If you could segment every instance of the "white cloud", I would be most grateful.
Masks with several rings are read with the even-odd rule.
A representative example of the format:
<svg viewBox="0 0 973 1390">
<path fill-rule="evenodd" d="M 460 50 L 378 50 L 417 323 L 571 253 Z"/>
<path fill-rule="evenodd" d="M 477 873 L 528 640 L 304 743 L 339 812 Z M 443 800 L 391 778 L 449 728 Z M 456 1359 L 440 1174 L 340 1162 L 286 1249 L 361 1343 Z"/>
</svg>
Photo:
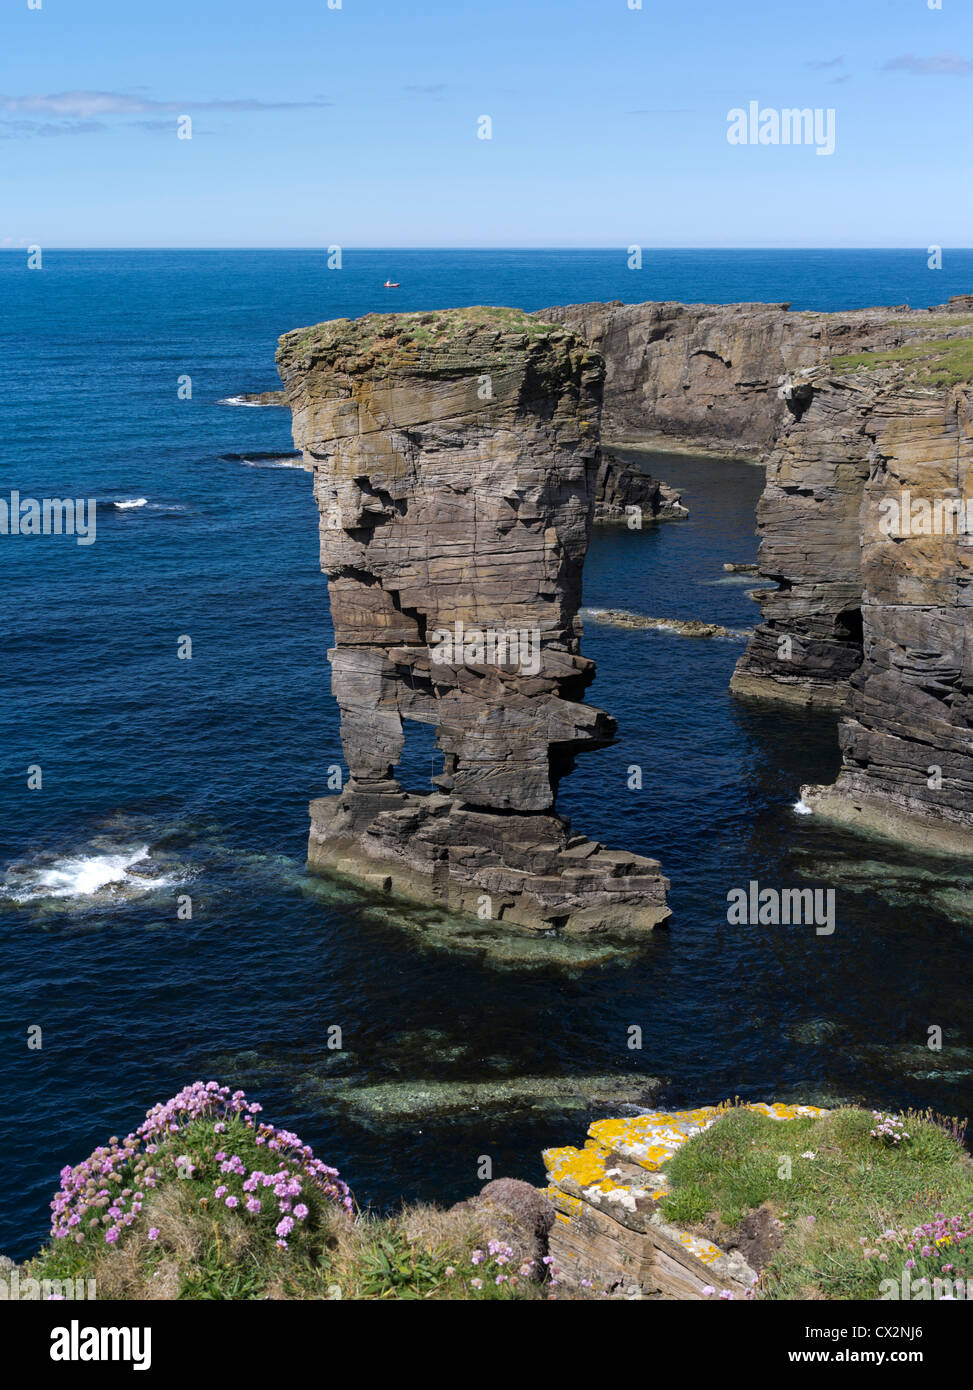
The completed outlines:
<svg viewBox="0 0 973 1390">
<path fill-rule="evenodd" d="M 945 51 L 931 57 L 921 58 L 912 54 L 905 54 L 890 60 L 884 64 L 884 69 L 905 71 L 918 75 L 940 75 L 963 76 L 973 74 L 973 61 L 955 52 Z"/>
<path fill-rule="evenodd" d="M 201 110 L 214 111 L 263 111 L 331 106 L 324 98 L 304 101 L 267 102 L 255 99 L 161 101 L 132 94 L 85 90 L 75 90 L 50 94 L 31 94 L 23 96 L 0 95 L 0 110 L 27 115 L 45 115 L 86 120 L 101 116 L 161 113 L 184 114 Z"/>
</svg>

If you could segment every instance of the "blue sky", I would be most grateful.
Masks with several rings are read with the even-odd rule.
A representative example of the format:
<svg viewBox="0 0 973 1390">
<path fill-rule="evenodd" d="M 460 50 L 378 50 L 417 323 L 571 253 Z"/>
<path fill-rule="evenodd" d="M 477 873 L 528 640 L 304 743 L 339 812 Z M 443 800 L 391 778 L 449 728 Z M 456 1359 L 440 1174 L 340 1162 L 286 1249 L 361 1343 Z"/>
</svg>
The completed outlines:
<svg viewBox="0 0 973 1390">
<path fill-rule="evenodd" d="M 641 0 L 501 0 L 342 0 L 338 10 L 319 0 L 48 0 L 4 0 L 0 13 L 0 242 L 8 246 L 630 246 L 970 246 L 973 205 L 973 0 L 832 0 Z M 834 108 L 837 150 L 824 158 L 808 146 L 732 146 L 726 140 L 728 111 L 756 100 L 764 107 Z M 193 139 L 177 140 L 177 115 L 192 116 Z M 493 139 L 477 139 L 478 117 L 491 116 Z"/>
</svg>

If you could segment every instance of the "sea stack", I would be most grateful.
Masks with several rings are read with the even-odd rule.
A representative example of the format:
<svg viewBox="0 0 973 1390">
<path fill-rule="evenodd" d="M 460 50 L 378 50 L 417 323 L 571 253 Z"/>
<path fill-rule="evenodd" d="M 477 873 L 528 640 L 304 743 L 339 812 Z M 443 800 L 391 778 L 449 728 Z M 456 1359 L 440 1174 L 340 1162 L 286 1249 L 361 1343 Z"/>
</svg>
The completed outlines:
<svg viewBox="0 0 973 1390">
<path fill-rule="evenodd" d="M 577 834 L 555 810 L 557 787 L 578 754 L 613 742 L 615 721 L 583 700 L 595 666 L 580 653 L 581 576 L 594 513 L 604 364 L 576 333 L 510 309 L 476 308 L 336 320 L 282 336 L 277 361 L 292 416 L 295 443 L 312 469 L 335 636 L 330 658 L 348 778 L 340 794 L 312 802 L 309 868 L 350 877 L 370 887 L 533 931 L 639 933 L 668 919 L 667 883 L 656 860 L 606 848 Z M 434 725 L 444 764 L 434 791 L 404 789 L 394 775 L 404 744 L 403 719 Z"/>
<path fill-rule="evenodd" d="M 932 391 L 902 386 L 900 370 L 882 384 L 880 372 L 867 429 L 873 440 L 861 506 L 861 563 L 863 657 L 850 681 L 839 732 L 844 763 L 834 786 L 802 788 L 803 801 L 823 817 L 946 853 L 973 856 L 973 529 L 973 392 L 967 385 Z"/>
<path fill-rule="evenodd" d="M 973 437 L 970 386 L 940 383 L 966 368 L 971 338 L 961 335 L 895 351 L 841 359 L 804 376 L 800 414 L 785 428 L 768 465 L 767 485 L 757 513 L 761 533 L 759 572 L 780 586 L 761 595 L 763 619 L 733 675 L 734 693 L 839 710 L 843 765 L 835 786 L 802 788 L 803 802 L 825 818 L 942 852 L 973 855 L 973 535 Z"/>
</svg>

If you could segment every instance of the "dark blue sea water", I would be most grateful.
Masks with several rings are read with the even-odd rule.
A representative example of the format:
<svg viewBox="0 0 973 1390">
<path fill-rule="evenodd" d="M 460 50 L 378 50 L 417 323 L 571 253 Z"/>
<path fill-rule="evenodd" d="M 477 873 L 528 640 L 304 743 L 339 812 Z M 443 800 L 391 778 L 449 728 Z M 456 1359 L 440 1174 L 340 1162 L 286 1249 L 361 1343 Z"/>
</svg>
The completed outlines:
<svg viewBox="0 0 973 1390">
<path fill-rule="evenodd" d="M 496 1172 L 539 1179 L 541 1147 L 582 1138 L 588 1115 L 565 1100 L 525 1102 L 443 1116 L 407 1090 L 418 1083 L 599 1076 L 666 1079 L 665 1102 L 842 1097 L 966 1113 L 973 1098 L 973 1003 L 958 987 L 973 963 L 969 882 L 959 870 L 828 832 L 792 811 L 801 782 L 829 780 L 838 765 L 832 718 L 757 710 L 730 700 L 726 685 L 744 638 L 705 641 L 587 624 L 586 649 L 600 667 L 590 698 L 619 718 L 619 744 L 583 760 L 561 791 L 576 827 L 611 844 L 659 856 L 672 880 L 673 923 L 630 956 L 588 960 L 550 943 L 515 950 L 415 912 L 379 910 L 303 873 L 307 799 L 322 792 L 341 751 L 326 658 L 331 632 L 309 476 L 292 465 L 287 412 L 219 405 L 238 392 L 274 388 L 274 341 L 284 330 L 334 316 L 488 302 L 533 308 L 585 299 L 782 300 L 822 310 L 886 303 L 932 304 L 973 287 L 973 252 L 953 252 L 936 275 L 921 252 L 654 252 L 632 273 L 619 252 L 346 252 L 342 271 L 328 271 L 323 252 L 46 252 L 43 271 L 28 271 L 22 253 L 0 253 L 0 497 L 97 497 L 97 540 L 0 536 L 4 624 L 0 713 L 0 1167 L 0 1250 L 22 1257 L 42 1240 L 57 1173 L 195 1077 L 239 1082 L 339 1168 L 363 1202 L 461 1198 L 476 1187 L 479 1155 L 492 1155 Z M 744 463 L 652 455 L 645 465 L 683 489 L 692 520 L 643 532 L 598 531 L 586 567 L 585 604 L 752 627 L 757 608 L 722 562 L 752 560 L 760 470 Z M 773 886 L 828 884 L 837 890 L 838 930 L 728 928 L 725 893 L 753 878 Z M 420 730 L 408 746 L 407 780 L 424 785 L 430 750 Z M 924 1046 L 932 1026 L 945 1031 L 941 1053 Z M 641 792 L 626 789 L 631 765 L 644 768 Z M 643 1028 L 642 1051 L 627 1048 L 629 1025 Z M 192 920 L 176 915 L 179 894 L 192 896 Z M 344 1050 L 328 1050 L 330 1026 L 342 1027 Z M 43 787 L 28 790 L 29 766 L 42 767 Z M 181 636 L 192 638 L 192 660 L 176 659 Z M 40 1025 L 44 1047 L 28 1049 L 28 1028 Z M 192 399 L 177 398 L 180 376 L 192 377 Z"/>
</svg>

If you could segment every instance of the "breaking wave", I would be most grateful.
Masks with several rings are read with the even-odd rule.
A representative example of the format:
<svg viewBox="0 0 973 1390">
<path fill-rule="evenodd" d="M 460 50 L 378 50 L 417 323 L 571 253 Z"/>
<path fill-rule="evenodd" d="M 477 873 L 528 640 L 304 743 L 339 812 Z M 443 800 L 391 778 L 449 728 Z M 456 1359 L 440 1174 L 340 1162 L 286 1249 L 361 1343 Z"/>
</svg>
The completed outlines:
<svg viewBox="0 0 973 1390">
<path fill-rule="evenodd" d="M 82 905 L 132 899 L 156 890 L 173 887 L 185 881 L 184 877 L 154 862 L 147 845 L 96 852 L 57 856 L 42 856 L 32 862 L 11 865 L 0 885 L 0 897 L 20 905 L 39 904 L 46 902 Z"/>
</svg>

